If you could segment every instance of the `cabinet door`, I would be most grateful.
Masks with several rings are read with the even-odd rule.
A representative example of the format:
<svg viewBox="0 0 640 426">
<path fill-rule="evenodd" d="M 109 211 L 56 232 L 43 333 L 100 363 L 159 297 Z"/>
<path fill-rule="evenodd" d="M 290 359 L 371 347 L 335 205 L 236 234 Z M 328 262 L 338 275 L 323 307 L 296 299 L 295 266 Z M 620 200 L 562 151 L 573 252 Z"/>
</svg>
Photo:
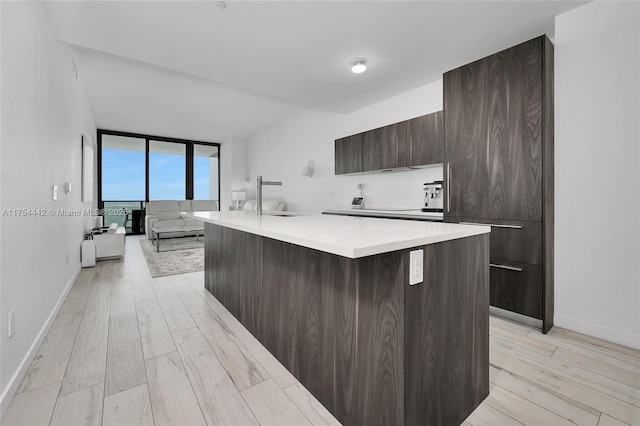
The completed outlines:
<svg viewBox="0 0 640 426">
<path fill-rule="evenodd" d="M 450 172 L 446 178 L 450 185 L 447 189 L 449 198 L 445 203 L 445 216 L 538 221 L 542 219 L 542 38 L 537 38 L 444 74 L 445 166 L 445 173 Z"/>
<path fill-rule="evenodd" d="M 335 141 L 335 175 L 353 173 L 362 171 L 362 133 L 339 139 Z"/>
<path fill-rule="evenodd" d="M 543 222 L 533 222 L 511 221 L 486 219 L 464 218 L 460 218 L 459 223 L 476 223 L 484 225 L 491 225 L 490 244 L 490 256 L 494 258 L 536 265 L 543 265 Z"/>
<path fill-rule="evenodd" d="M 406 121 L 393 124 L 369 131 L 363 133 L 363 160 L 362 167 L 364 171 L 387 169 L 406 166 L 408 162 L 410 151 L 406 145 L 408 125 Z M 402 144 L 402 148 L 398 147 Z M 399 156 L 399 150 L 401 158 Z"/>
<path fill-rule="evenodd" d="M 542 286 L 542 266 L 531 265 L 522 263 L 512 262 L 490 258 L 490 305 L 538 319 L 542 319 L 543 299 Z"/>
<path fill-rule="evenodd" d="M 442 163 L 444 156 L 444 140 L 443 117 L 442 110 L 438 112 L 415 118 L 408 121 L 408 144 L 410 147 L 410 159 L 406 164 L 410 166 L 415 166 Z"/>
<path fill-rule="evenodd" d="M 411 152 L 410 121 L 401 121 L 403 122 L 396 123 L 390 126 L 390 138 L 395 141 L 397 148 L 397 156 L 396 167 L 405 167 L 411 165 Z"/>
<path fill-rule="evenodd" d="M 383 128 L 377 128 L 363 133 L 362 150 L 362 165 L 363 171 L 378 170 L 384 168 L 383 163 L 383 156 L 387 157 L 385 164 L 387 164 L 392 160 L 388 159 L 390 151 L 388 145 L 383 148 L 385 133 Z M 392 159 L 395 162 L 396 157 Z"/>
</svg>

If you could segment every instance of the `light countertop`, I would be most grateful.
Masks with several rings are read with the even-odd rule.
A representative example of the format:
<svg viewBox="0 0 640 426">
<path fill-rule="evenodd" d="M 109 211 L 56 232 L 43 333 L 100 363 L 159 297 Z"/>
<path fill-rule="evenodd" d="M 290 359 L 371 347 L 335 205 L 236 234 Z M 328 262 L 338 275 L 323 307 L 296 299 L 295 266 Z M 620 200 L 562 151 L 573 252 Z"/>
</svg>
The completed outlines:
<svg viewBox="0 0 640 426">
<path fill-rule="evenodd" d="M 328 210 L 322 213 L 327 214 L 355 216 L 384 217 L 403 219 L 409 219 L 433 221 L 443 221 L 443 213 L 427 212 L 423 212 L 419 209 L 411 210 L 393 210 L 371 209 L 345 209 L 343 210 Z"/>
<path fill-rule="evenodd" d="M 285 217 L 268 213 L 258 217 L 254 211 L 234 211 L 224 212 L 212 211 L 207 212 L 182 213 L 182 215 L 218 225 L 274 239 L 350 258 L 357 258 L 430 244 L 482 234 L 491 232 L 489 226 L 464 225 L 423 221 L 408 221 L 362 217 L 284 212 L 277 212 Z"/>
</svg>

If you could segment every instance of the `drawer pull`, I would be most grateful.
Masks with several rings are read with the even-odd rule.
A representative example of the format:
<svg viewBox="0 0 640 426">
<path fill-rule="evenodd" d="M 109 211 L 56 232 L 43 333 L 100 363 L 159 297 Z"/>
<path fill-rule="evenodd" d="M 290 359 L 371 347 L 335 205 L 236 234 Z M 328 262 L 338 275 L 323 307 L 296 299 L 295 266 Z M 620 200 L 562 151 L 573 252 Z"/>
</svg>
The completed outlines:
<svg viewBox="0 0 640 426">
<path fill-rule="evenodd" d="M 451 176 L 450 163 L 447 163 L 447 212 L 450 212 L 450 204 L 451 196 L 450 198 L 451 184 Z"/>
<path fill-rule="evenodd" d="M 507 269 L 511 271 L 522 272 L 522 268 L 516 268 L 515 266 L 499 265 L 496 263 L 492 263 L 488 264 L 493 268 Z"/>
<path fill-rule="evenodd" d="M 507 266 L 506 265 L 494 264 L 490 263 L 490 267 L 492 267 L 509 270 L 518 272 L 522 272 L 523 269 L 522 268 Z"/>
<path fill-rule="evenodd" d="M 488 226 L 493 227 L 501 228 L 518 229 L 522 229 L 522 226 L 518 225 L 513 225 L 493 224 L 481 223 L 463 222 L 459 222 L 459 224 L 472 225 Z"/>
</svg>

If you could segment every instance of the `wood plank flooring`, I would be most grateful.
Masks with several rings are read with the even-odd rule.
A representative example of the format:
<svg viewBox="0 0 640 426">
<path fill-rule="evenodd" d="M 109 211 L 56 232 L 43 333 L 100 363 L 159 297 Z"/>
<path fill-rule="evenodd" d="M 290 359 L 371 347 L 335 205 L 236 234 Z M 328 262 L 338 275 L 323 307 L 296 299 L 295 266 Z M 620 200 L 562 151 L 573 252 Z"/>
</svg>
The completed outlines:
<svg viewBox="0 0 640 426">
<path fill-rule="evenodd" d="M 153 279 L 149 276 L 138 241 L 140 237 L 128 237 L 125 259 L 98 262 L 96 267 L 82 270 L 2 421 L 2 425 L 154 425 L 338 425 L 337 421 L 204 287 L 203 273 L 193 273 Z M 545 335 L 528 326 L 492 316 L 490 320 L 490 396 L 465 420 L 464 425 L 640 425 L 640 351 L 558 328 Z"/>
</svg>

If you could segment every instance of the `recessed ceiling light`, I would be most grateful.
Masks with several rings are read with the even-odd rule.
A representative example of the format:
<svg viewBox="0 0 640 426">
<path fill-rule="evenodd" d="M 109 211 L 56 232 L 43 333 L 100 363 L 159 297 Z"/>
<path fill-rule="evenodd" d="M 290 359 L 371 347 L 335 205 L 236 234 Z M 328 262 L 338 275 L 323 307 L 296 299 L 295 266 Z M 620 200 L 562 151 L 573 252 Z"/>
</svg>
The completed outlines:
<svg viewBox="0 0 640 426">
<path fill-rule="evenodd" d="M 220 9 L 226 9 L 227 6 L 225 2 L 223 1 L 217 1 L 216 4 Z"/>
<path fill-rule="evenodd" d="M 359 74 L 365 72 L 367 68 L 365 59 L 357 59 L 352 63 L 352 67 L 351 69 L 353 73 Z"/>
</svg>

